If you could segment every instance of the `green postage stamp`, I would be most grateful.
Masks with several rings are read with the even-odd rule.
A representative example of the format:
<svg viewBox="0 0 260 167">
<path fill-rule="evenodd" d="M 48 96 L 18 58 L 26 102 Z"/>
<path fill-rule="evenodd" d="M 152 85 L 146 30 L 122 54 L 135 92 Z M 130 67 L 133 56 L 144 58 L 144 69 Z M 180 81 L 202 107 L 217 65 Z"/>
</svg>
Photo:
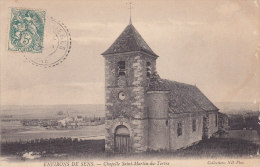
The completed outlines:
<svg viewBox="0 0 260 167">
<path fill-rule="evenodd" d="M 38 10 L 20 9 L 12 8 L 11 11 L 10 29 L 9 33 L 9 37 L 8 50 L 14 51 L 27 52 L 36 53 L 40 53 L 42 52 L 43 44 L 44 31 L 45 19 L 45 11 Z"/>
</svg>

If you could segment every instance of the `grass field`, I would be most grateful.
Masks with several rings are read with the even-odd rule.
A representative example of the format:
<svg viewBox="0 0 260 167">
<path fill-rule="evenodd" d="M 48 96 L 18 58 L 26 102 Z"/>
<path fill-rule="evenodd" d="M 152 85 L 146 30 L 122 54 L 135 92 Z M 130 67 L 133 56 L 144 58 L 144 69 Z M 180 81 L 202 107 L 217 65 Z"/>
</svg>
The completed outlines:
<svg viewBox="0 0 260 167">
<path fill-rule="evenodd" d="M 229 132 L 228 130 L 228 135 L 225 137 L 229 138 L 233 138 L 245 140 L 250 141 L 255 143 L 259 143 L 260 139 L 259 141 L 259 138 L 258 134 L 256 130 L 230 130 Z"/>
<path fill-rule="evenodd" d="M 259 152 L 260 146 L 249 141 L 238 139 L 214 138 L 212 138 L 208 140 L 204 140 L 195 145 L 182 150 L 178 150 L 175 154 L 177 156 L 194 156 L 211 157 L 209 158 L 218 157 L 239 157 L 244 156 L 248 157 L 253 156 L 257 156 L 257 152 Z"/>
<path fill-rule="evenodd" d="M 125 158 L 152 158 L 156 157 L 167 158 L 187 158 L 191 157 L 196 158 L 206 157 L 204 158 L 237 157 L 258 157 L 257 152 L 259 152 L 260 146 L 256 144 L 246 141 L 238 139 L 232 139 L 211 138 L 211 139 L 202 141 L 197 144 L 184 149 L 182 149 L 175 151 L 157 151 L 149 152 L 138 154 L 106 154 L 104 150 L 104 140 L 89 140 L 77 141 L 67 140 L 62 142 L 58 142 L 54 140 L 50 141 L 45 141 L 40 144 L 29 143 L 31 144 L 3 144 L 1 148 L 2 155 L 7 156 L 11 156 L 18 155 L 17 157 L 21 156 L 24 152 L 24 150 L 34 152 L 44 152 L 40 159 L 55 159 L 58 157 L 61 159 L 85 159 L 90 157 L 93 158 L 115 158 L 119 156 Z"/>
<path fill-rule="evenodd" d="M 9 122 L 2 122 L 1 127 L 1 140 L 2 142 L 9 141 L 7 142 L 16 141 L 25 141 L 34 139 L 49 138 L 69 137 L 81 139 L 86 139 L 96 137 L 104 138 L 104 129 L 105 131 L 104 125 L 92 126 L 87 126 L 81 127 L 77 129 L 73 129 L 69 130 L 70 129 L 58 130 L 52 129 L 52 130 L 37 126 L 33 127 L 34 126 L 22 126 L 19 121 L 13 121 Z"/>
</svg>

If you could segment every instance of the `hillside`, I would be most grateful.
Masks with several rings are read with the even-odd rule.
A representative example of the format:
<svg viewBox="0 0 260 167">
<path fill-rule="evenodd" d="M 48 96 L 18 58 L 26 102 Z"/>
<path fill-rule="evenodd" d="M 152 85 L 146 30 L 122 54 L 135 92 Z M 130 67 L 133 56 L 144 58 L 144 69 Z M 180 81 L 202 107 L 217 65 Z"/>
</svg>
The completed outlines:
<svg viewBox="0 0 260 167">
<path fill-rule="evenodd" d="M 4 105 L 0 106 L 1 116 L 1 117 L 5 116 L 9 115 L 8 116 L 12 115 L 13 118 L 43 118 L 51 118 L 58 115 L 56 114 L 61 111 L 65 114 L 74 115 L 79 115 L 92 117 L 95 116 L 99 116 L 103 117 L 105 112 L 104 111 L 104 105 L 102 104 L 79 104 L 77 105 L 27 105 L 23 106 L 15 105 Z"/>
<path fill-rule="evenodd" d="M 253 103 L 247 102 L 216 102 L 215 105 L 220 109 L 219 111 L 223 113 L 230 114 L 243 114 L 249 112 L 258 112 L 258 105 L 260 104 L 255 103 L 251 102 Z"/>
</svg>

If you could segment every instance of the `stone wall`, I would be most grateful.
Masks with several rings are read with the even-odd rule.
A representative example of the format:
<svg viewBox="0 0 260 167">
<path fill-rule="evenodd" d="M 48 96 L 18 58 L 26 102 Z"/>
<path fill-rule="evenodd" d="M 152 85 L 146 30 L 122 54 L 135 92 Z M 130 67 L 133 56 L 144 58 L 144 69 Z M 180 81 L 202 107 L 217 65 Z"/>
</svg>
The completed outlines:
<svg viewBox="0 0 260 167">
<path fill-rule="evenodd" d="M 228 120 L 228 116 L 227 115 L 220 112 L 218 113 L 218 117 L 219 123 L 218 124 L 219 130 L 221 130 L 228 131 L 229 129 Z"/>
<path fill-rule="evenodd" d="M 218 121 L 216 126 L 216 118 L 215 116 L 217 115 L 217 120 L 218 118 L 218 113 L 216 112 L 209 112 L 208 115 L 209 122 L 208 127 L 208 138 L 209 138 L 215 133 L 218 131 Z"/>
<path fill-rule="evenodd" d="M 149 107 L 148 112 L 149 121 L 148 122 L 149 126 L 148 135 L 148 147 L 150 150 L 154 150 L 169 149 L 169 133 L 168 118 L 168 114 L 169 102 L 168 95 L 169 91 L 150 91 L 148 92 L 147 93 L 147 102 Z"/>
<path fill-rule="evenodd" d="M 209 138 L 208 134 L 209 126 L 209 118 L 207 114 L 206 113 L 203 117 L 203 139 L 208 139 Z"/>
<path fill-rule="evenodd" d="M 148 81 L 146 75 L 146 63 L 149 62 L 151 63 L 152 73 L 156 71 L 156 58 L 148 55 L 142 52 L 131 52 L 129 53 L 125 53 L 112 55 L 108 55 L 104 56 L 105 60 L 105 85 L 106 87 L 110 87 L 119 86 L 118 83 L 118 72 L 117 63 L 120 61 L 125 61 L 126 65 L 126 77 L 125 75 L 126 81 L 126 87 L 129 86 L 145 86 L 146 88 Z"/>
<path fill-rule="evenodd" d="M 202 141 L 203 129 L 203 116 L 202 114 L 192 113 L 189 113 L 185 114 L 176 114 L 172 119 L 171 118 L 169 123 L 170 129 L 170 148 L 171 150 L 175 150 L 192 145 L 192 144 L 200 141 L 201 139 Z M 180 136 L 178 136 L 177 131 L 177 127 L 179 122 L 183 123 L 182 124 L 182 135 Z M 192 120 L 195 119 L 196 121 L 196 131 L 193 131 L 192 126 Z"/>
<path fill-rule="evenodd" d="M 115 128 L 116 130 L 117 126 L 122 125 L 126 126 L 129 130 L 130 132 L 130 151 L 133 152 L 143 152 L 147 150 L 147 136 L 148 130 L 147 132 L 148 126 L 148 121 L 147 119 L 143 120 L 139 120 L 135 119 L 136 120 L 131 120 L 124 118 L 115 118 L 117 119 L 110 120 L 106 120 L 105 142 L 105 148 L 107 152 L 113 152 L 114 150 L 114 140 Z"/>
<path fill-rule="evenodd" d="M 114 151 L 114 131 L 117 126 L 121 124 L 124 125 L 131 131 L 130 138 L 131 151 L 134 152 L 146 151 L 147 147 L 148 139 L 148 127 L 146 99 L 146 91 L 148 83 L 148 79 L 146 75 L 146 63 L 148 60 L 151 64 L 152 71 L 155 71 L 156 63 L 156 58 L 141 52 L 132 52 L 128 53 L 124 53 L 120 54 L 108 55 L 104 56 L 105 60 L 105 97 L 106 105 L 105 103 L 106 123 L 105 121 L 106 129 L 106 147 L 106 151 Z M 126 72 L 125 76 L 118 76 L 118 70 L 117 63 L 120 61 L 125 61 L 126 68 Z M 124 92 L 126 96 L 124 100 L 120 100 L 117 95 L 121 92 Z"/>
<path fill-rule="evenodd" d="M 218 112 L 216 111 L 207 111 L 207 112 L 204 117 L 203 120 L 203 125 L 204 123 L 203 130 L 203 138 L 205 139 L 209 139 L 212 135 L 218 131 L 218 123 L 219 125 L 218 116 Z M 216 122 L 216 118 L 217 120 L 217 125 Z"/>
</svg>

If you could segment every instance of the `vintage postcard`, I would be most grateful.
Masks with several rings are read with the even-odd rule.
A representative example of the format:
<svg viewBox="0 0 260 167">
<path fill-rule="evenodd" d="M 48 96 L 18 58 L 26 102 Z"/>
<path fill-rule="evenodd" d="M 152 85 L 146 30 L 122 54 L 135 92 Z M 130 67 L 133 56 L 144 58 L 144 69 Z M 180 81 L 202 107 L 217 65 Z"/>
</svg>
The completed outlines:
<svg viewBox="0 0 260 167">
<path fill-rule="evenodd" d="M 260 167 L 260 0 L 96 0 L 0 0 L 0 154 L 0 167 L 112 167 Z"/>
</svg>

